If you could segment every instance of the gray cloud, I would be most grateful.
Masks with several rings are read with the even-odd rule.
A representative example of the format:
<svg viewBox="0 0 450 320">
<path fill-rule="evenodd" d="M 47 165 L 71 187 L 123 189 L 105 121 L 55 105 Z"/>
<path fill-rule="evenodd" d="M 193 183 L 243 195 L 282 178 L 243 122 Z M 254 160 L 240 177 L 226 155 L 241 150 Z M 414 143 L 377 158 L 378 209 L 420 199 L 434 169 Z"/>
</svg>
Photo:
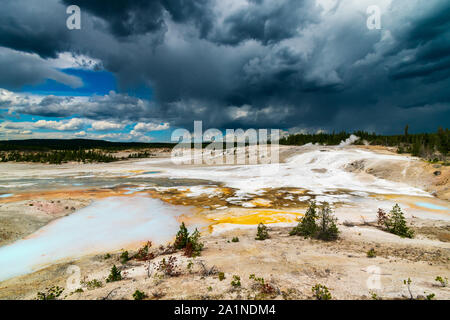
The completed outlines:
<svg viewBox="0 0 450 320">
<path fill-rule="evenodd" d="M 29 54 L 5 48 L 0 47 L 0 88 L 13 89 L 19 89 L 24 85 L 33 85 L 41 83 L 47 79 L 51 79 L 69 86 L 75 88 L 81 87 L 83 84 L 82 80 L 77 77 L 64 73 L 58 70 L 45 60 L 34 54 Z"/>
<path fill-rule="evenodd" d="M 294 127 L 334 129 L 370 129 L 396 133 L 407 121 L 416 130 L 432 130 L 449 122 L 450 86 L 450 27 L 448 19 L 450 3 L 444 0 L 417 1 L 413 3 L 405 0 L 381 1 L 383 30 L 367 30 L 365 9 L 372 1 L 329 1 L 331 6 L 319 6 L 317 1 L 269 0 L 229 1 L 110 1 L 107 6 L 101 1 L 49 1 L 45 16 L 39 17 L 39 29 L 25 2 L 6 0 L 0 18 L 0 46 L 36 53 L 45 58 L 64 51 L 84 54 L 100 61 L 104 68 L 117 76 L 121 91 L 144 85 L 152 89 L 154 96 L 153 101 L 138 99 L 121 93 L 92 98 L 82 103 L 66 98 L 54 97 L 20 108 L 20 112 L 46 116 L 66 116 L 77 114 L 93 119 L 126 119 L 143 122 L 161 119 L 177 126 L 190 126 L 193 120 L 203 120 L 207 127 Z M 65 30 L 65 11 L 59 19 L 60 13 L 68 3 L 80 5 L 83 14 L 82 31 Z M 27 82 L 34 83 L 43 77 L 51 77 L 41 70 L 37 78 L 19 68 L 16 75 L 0 78 L 0 84 L 7 83 L 11 89 Z M 56 81 L 70 83 L 60 75 L 52 74 Z M 21 26 L 12 30 L 11 26 L 17 25 L 20 20 Z"/>
</svg>

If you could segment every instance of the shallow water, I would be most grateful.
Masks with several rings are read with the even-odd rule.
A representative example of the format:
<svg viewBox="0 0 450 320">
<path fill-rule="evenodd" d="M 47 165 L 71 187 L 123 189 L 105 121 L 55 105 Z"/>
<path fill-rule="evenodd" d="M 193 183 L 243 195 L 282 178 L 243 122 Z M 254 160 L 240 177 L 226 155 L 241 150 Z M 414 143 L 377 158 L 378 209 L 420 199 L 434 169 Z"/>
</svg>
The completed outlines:
<svg viewBox="0 0 450 320">
<path fill-rule="evenodd" d="M 416 202 L 415 205 L 426 208 L 436 210 L 443 210 L 450 211 L 450 209 L 449 209 L 445 207 L 441 206 L 426 202 Z"/>
<path fill-rule="evenodd" d="M 155 199 L 139 197 L 110 198 L 95 202 L 91 205 L 78 211 L 71 215 L 58 219 L 24 239 L 0 248 L 0 281 L 16 276 L 32 272 L 56 262 L 69 258 L 75 258 L 90 254 L 112 251 L 149 240 L 156 244 L 168 242 L 174 237 L 179 225 L 176 219 L 180 214 L 187 213 L 189 209 L 172 206 Z"/>
<path fill-rule="evenodd" d="M 2 194 L 1 193 L 0 198 L 6 198 L 11 197 L 15 194 Z"/>
</svg>

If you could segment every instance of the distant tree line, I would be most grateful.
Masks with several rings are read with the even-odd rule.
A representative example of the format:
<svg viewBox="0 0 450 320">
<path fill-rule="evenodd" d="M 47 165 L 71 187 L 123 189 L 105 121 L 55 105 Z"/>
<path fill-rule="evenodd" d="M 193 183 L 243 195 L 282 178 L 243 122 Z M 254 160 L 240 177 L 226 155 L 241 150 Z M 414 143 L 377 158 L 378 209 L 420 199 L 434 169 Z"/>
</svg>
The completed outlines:
<svg viewBox="0 0 450 320">
<path fill-rule="evenodd" d="M 144 158 L 148 158 L 152 156 L 155 156 L 155 154 L 150 153 L 146 151 L 142 152 L 133 153 L 129 154 L 128 157 L 129 159 Z"/>
<path fill-rule="evenodd" d="M 41 163 L 60 164 L 71 161 L 78 162 L 109 162 L 118 161 L 122 159 L 100 151 L 88 150 L 88 151 L 80 149 L 81 150 L 66 150 L 60 151 L 38 152 L 21 152 L 17 151 L 9 152 L 3 152 L 0 154 L 1 162 L 15 161 L 16 162 L 30 162 Z"/>
<path fill-rule="evenodd" d="M 303 145 L 309 143 L 324 145 L 338 145 L 342 141 L 346 140 L 353 134 L 360 138 L 353 144 L 360 145 L 364 144 L 375 145 L 379 145 L 393 147 L 397 147 L 398 153 L 409 153 L 415 156 L 421 157 L 431 161 L 446 161 L 449 151 L 449 129 L 440 128 L 434 133 L 427 133 L 409 134 L 409 126 L 406 126 L 402 135 L 380 135 L 363 131 L 356 131 L 352 133 L 348 133 L 344 131 L 337 133 L 297 134 L 287 136 L 280 139 L 280 144 L 285 145 Z"/>
<path fill-rule="evenodd" d="M 100 140 L 80 139 L 27 139 L 25 140 L 8 140 L 0 141 L 0 151 L 41 151 L 64 150 L 79 150 L 81 149 L 86 150 L 99 149 L 111 151 L 116 151 L 132 149 L 137 149 L 135 150 L 154 148 L 173 148 L 174 143 L 150 143 L 128 142 L 113 142 Z"/>
</svg>

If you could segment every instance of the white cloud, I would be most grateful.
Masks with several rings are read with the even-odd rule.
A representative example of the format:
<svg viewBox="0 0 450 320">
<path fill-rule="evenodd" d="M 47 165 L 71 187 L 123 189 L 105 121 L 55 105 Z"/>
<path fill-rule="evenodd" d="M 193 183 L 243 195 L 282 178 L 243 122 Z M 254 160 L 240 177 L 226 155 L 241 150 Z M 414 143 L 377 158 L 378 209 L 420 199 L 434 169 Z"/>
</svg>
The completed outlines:
<svg viewBox="0 0 450 320">
<path fill-rule="evenodd" d="M 96 121 L 92 123 L 92 129 L 99 131 L 115 130 L 119 130 L 124 128 L 124 125 L 119 123 L 108 121 Z"/>
<path fill-rule="evenodd" d="M 136 124 L 133 131 L 136 132 L 142 132 L 159 131 L 169 129 L 170 127 L 169 123 L 145 123 L 141 122 Z"/>
<path fill-rule="evenodd" d="M 81 131 L 74 134 L 76 137 L 84 137 L 88 134 L 84 131 Z"/>
<path fill-rule="evenodd" d="M 81 129 L 85 123 L 85 121 L 81 119 L 77 118 L 72 118 L 74 119 L 59 121 L 54 121 L 40 120 L 33 124 L 36 128 L 47 129 L 53 129 L 61 131 L 72 131 Z"/>
<path fill-rule="evenodd" d="M 57 58 L 50 59 L 46 60 L 54 67 L 60 69 L 66 69 L 71 68 L 82 69 L 93 70 L 97 68 L 101 67 L 101 61 L 97 59 L 94 59 L 85 55 L 81 55 L 68 52 L 62 52 L 64 53 L 59 53 Z"/>
</svg>

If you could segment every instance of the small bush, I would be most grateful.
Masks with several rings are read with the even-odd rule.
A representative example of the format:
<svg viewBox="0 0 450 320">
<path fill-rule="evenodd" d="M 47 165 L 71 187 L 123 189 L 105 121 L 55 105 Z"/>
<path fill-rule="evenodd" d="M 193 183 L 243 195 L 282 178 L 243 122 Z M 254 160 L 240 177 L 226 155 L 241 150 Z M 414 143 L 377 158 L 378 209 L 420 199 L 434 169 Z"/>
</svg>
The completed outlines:
<svg viewBox="0 0 450 320">
<path fill-rule="evenodd" d="M 313 296 L 318 300 L 331 300 L 332 298 L 331 294 L 326 286 L 320 284 L 316 284 L 316 285 L 312 287 Z"/>
<path fill-rule="evenodd" d="M 410 288 L 412 281 L 409 277 L 407 280 L 403 280 L 404 285 L 406 285 L 409 293 L 410 295 L 410 299 L 412 300 L 414 299 L 413 295 L 411 291 L 411 286 Z"/>
<path fill-rule="evenodd" d="M 53 286 L 49 288 L 47 288 L 45 292 L 38 292 L 37 295 L 37 300 L 55 300 L 61 295 L 64 290 L 64 289 L 58 286 Z"/>
<path fill-rule="evenodd" d="M 89 290 L 93 290 L 94 289 L 103 287 L 103 283 L 100 281 L 96 279 L 94 279 L 92 280 L 87 282 L 86 285 Z"/>
<path fill-rule="evenodd" d="M 113 282 L 122 280 L 122 278 L 121 271 L 115 266 L 117 265 L 113 265 L 113 267 L 112 267 L 109 275 L 106 280 L 106 282 Z"/>
<path fill-rule="evenodd" d="M 376 253 L 374 249 L 372 247 L 367 253 L 367 257 L 370 258 L 374 258 L 376 257 Z"/>
<path fill-rule="evenodd" d="M 386 213 L 383 209 L 379 208 L 377 214 L 377 224 L 384 227 L 385 226 L 388 219 L 388 217 Z"/>
<path fill-rule="evenodd" d="M 124 251 L 120 256 L 120 262 L 123 264 L 127 263 L 130 259 L 129 260 L 129 255 L 128 251 Z"/>
<path fill-rule="evenodd" d="M 233 280 L 231 281 L 231 285 L 233 288 L 237 288 L 241 287 L 240 277 L 237 275 L 233 275 Z"/>
<path fill-rule="evenodd" d="M 259 223 L 258 227 L 257 228 L 257 234 L 255 240 L 257 240 L 262 241 L 270 238 L 268 232 L 267 228 L 263 223 Z"/>
<path fill-rule="evenodd" d="M 200 255 L 202 250 L 203 250 L 204 244 L 199 241 L 200 233 L 197 229 L 190 235 L 183 221 L 183 223 L 180 226 L 180 230 L 178 231 L 174 245 L 175 249 L 184 249 L 184 255 L 190 257 L 196 257 Z"/>
<path fill-rule="evenodd" d="M 271 285 L 265 282 L 264 278 L 261 278 L 257 277 L 253 274 L 252 273 L 249 277 L 249 279 L 253 279 L 254 280 L 257 287 L 263 295 L 272 294 L 276 293 L 275 292 L 275 288 Z"/>
<path fill-rule="evenodd" d="M 135 300 L 142 300 L 148 296 L 144 293 L 138 290 L 136 290 L 133 294 L 134 301 Z"/>
<path fill-rule="evenodd" d="M 187 265 L 187 269 L 189 272 L 190 274 L 192 271 L 192 267 L 193 269 L 194 264 L 192 260 L 190 260 Z"/>
<path fill-rule="evenodd" d="M 219 272 L 218 275 L 219 280 L 222 281 L 226 278 L 224 272 Z"/>
<path fill-rule="evenodd" d="M 374 300 L 382 300 L 382 298 L 378 296 L 375 292 L 371 291 L 370 290 L 371 298 Z"/>
<path fill-rule="evenodd" d="M 111 256 L 108 252 L 104 257 L 105 261 L 106 260 L 111 258 Z"/>
<path fill-rule="evenodd" d="M 237 243 L 235 242 L 239 242 L 239 238 L 237 237 L 233 237 L 232 240 L 232 242 Z"/>
<path fill-rule="evenodd" d="M 133 256 L 133 258 L 139 261 L 145 261 L 150 260 L 154 258 L 154 255 L 151 253 L 149 253 L 149 250 L 152 245 L 152 244 L 149 240 L 143 247 L 139 249 L 137 253 Z"/>
<path fill-rule="evenodd" d="M 161 271 L 164 275 L 171 276 L 177 276 L 179 275 L 179 271 L 178 273 L 176 263 L 177 262 L 177 258 L 173 256 L 171 256 L 166 260 L 164 257 L 160 262 L 158 266 L 158 271 Z"/>
<path fill-rule="evenodd" d="M 433 293 L 429 293 L 431 294 L 426 295 L 426 299 L 429 300 L 433 300 L 435 298 L 435 294 Z"/>
<path fill-rule="evenodd" d="M 89 290 L 91 290 L 102 287 L 103 286 L 102 282 L 96 279 L 94 279 L 90 281 L 84 283 L 88 289 Z"/>
<path fill-rule="evenodd" d="M 442 287 L 446 287 L 448 284 L 448 278 L 444 277 L 446 278 L 440 277 L 442 276 L 437 276 L 435 279 L 435 281 L 439 282 Z"/>
</svg>

